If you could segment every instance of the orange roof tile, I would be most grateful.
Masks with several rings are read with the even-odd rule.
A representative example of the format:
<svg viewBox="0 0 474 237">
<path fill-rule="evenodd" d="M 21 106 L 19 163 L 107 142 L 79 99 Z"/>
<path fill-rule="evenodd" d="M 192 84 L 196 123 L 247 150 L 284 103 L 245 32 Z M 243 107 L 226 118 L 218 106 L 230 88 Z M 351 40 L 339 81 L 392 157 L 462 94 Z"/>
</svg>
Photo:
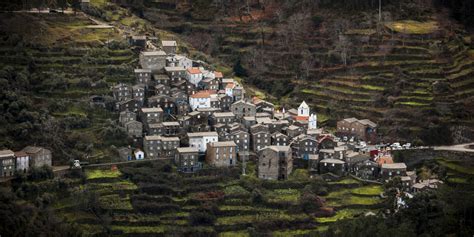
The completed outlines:
<svg viewBox="0 0 474 237">
<path fill-rule="evenodd" d="M 226 88 L 230 88 L 228 89 L 233 88 L 235 87 L 234 83 L 230 83 L 226 85 Z"/>
<path fill-rule="evenodd" d="M 294 119 L 297 121 L 307 121 L 309 118 L 309 116 L 294 116 Z"/>
<path fill-rule="evenodd" d="M 383 156 L 383 157 L 378 158 L 376 162 L 380 165 L 385 164 L 392 164 L 394 163 L 392 157 L 387 156 Z"/>
<path fill-rule="evenodd" d="M 187 71 L 188 73 L 193 74 L 197 74 L 201 73 L 200 69 L 195 67 L 191 67 L 193 68 L 188 68 Z"/>
<path fill-rule="evenodd" d="M 210 98 L 211 94 L 216 94 L 216 91 L 214 90 L 201 90 L 203 91 L 198 91 L 198 92 L 190 96 L 192 98 Z"/>
<path fill-rule="evenodd" d="M 223 78 L 223 73 L 221 72 L 215 71 L 214 74 L 216 78 Z"/>
</svg>

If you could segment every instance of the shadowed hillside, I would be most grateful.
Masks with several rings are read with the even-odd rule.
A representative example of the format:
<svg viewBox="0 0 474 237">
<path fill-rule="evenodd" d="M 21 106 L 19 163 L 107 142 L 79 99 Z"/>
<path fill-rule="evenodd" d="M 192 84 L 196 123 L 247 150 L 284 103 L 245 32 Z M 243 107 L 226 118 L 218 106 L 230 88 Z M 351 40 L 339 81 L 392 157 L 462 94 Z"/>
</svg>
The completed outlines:
<svg viewBox="0 0 474 237">
<path fill-rule="evenodd" d="M 305 100 L 325 118 L 330 117 L 326 124 L 334 126 L 337 119 L 350 116 L 366 117 L 378 122 L 383 133 L 394 139 L 400 138 L 427 144 L 461 142 L 472 136 L 473 120 L 473 50 L 471 39 L 463 26 L 450 19 L 448 9 L 436 8 L 428 1 L 401 1 L 391 2 L 386 0 L 379 18 L 377 1 L 332 1 L 319 1 L 319 4 L 307 1 L 288 2 L 256 1 L 221 1 L 215 3 L 203 0 L 190 2 L 182 1 L 144 1 L 145 7 L 136 11 L 158 26 L 179 33 L 195 48 L 223 60 L 234 67 L 235 74 L 244 78 L 246 83 L 254 85 L 268 92 L 276 103 L 284 107 L 296 106 L 301 100 Z"/>
</svg>

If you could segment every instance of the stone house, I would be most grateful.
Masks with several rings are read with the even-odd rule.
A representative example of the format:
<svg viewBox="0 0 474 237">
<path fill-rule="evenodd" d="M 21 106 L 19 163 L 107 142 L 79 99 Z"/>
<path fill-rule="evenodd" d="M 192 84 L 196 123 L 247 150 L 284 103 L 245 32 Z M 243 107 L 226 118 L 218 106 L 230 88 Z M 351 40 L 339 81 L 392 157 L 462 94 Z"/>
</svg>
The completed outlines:
<svg viewBox="0 0 474 237">
<path fill-rule="evenodd" d="M 143 106 L 145 101 L 145 86 L 142 84 L 137 84 L 133 86 L 132 87 L 132 94 L 134 99 L 139 102 L 140 106 Z"/>
<path fill-rule="evenodd" d="M 132 46 L 139 47 L 143 49 L 145 49 L 147 45 L 147 37 L 144 35 L 136 35 L 129 37 L 129 44 Z"/>
<path fill-rule="evenodd" d="M 184 91 L 174 88 L 172 89 L 171 90 L 171 97 L 173 97 L 177 103 L 183 102 L 184 103 L 188 103 L 188 96 Z"/>
<path fill-rule="evenodd" d="M 144 143 L 144 147 L 147 159 L 169 158 L 173 158 L 177 147 L 179 147 L 180 143 L 180 139 L 177 137 L 167 137 L 159 136 L 153 135 L 155 136 L 145 136 Z"/>
<path fill-rule="evenodd" d="M 318 139 L 318 149 L 335 149 L 333 148 L 337 145 L 336 143 L 332 137 L 333 136 L 327 135 L 323 135 L 325 136 L 320 136 Z"/>
<path fill-rule="evenodd" d="M 321 160 L 326 159 L 336 159 L 335 154 L 335 153 L 334 149 L 319 149 L 318 153 Z"/>
<path fill-rule="evenodd" d="M 116 101 L 123 101 L 127 100 L 132 99 L 132 88 L 128 85 L 123 83 L 119 83 L 112 88 L 113 94 L 113 96 Z"/>
<path fill-rule="evenodd" d="M 140 64 L 143 69 L 149 69 L 153 71 L 151 72 L 161 71 L 166 65 L 166 52 L 162 51 L 143 51 L 140 53 L 139 60 Z"/>
<path fill-rule="evenodd" d="M 296 158 L 300 158 L 301 159 L 308 160 L 310 155 L 314 155 L 318 154 L 318 146 L 317 141 L 315 138 L 305 135 L 301 135 L 297 137 L 292 145 L 293 150 L 295 159 Z"/>
<path fill-rule="evenodd" d="M 353 137 L 359 140 L 363 140 L 368 142 L 375 143 L 377 139 L 377 124 L 367 119 L 360 120 L 356 118 L 347 118 L 337 122 L 336 135 L 341 136 L 346 136 Z"/>
<path fill-rule="evenodd" d="M 163 127 L 163 136 L 175 136 L 180 135 L 181 131 L 181 127 L 179 123 L 180 122 L 174 121 L 170 121 L 172 122 L 164 122 L 162 123 Z"/>
<path fill-rule="evenodd" d="M 199 83 L 198 87 L 203 90 L 219 90 L 219 80 L 215 78 L 206 78 L 202 80 Z"/>
<path fill-rule="evenodd" d="M 166 53 L 167 54 L 176 54 L 177 52 L 177 45 L 176 41 L 166 41 L 164 40 L 160 43 L 162 43 L 162 48 Z"/>
<path fill-rule="evenodd" d="M 255 105 L 249 102 L 243 100 L 239 100 L 231 105 L 230 110 L 230 111 L 234 113 L 236 117 L 240 119 L 246 117 L 255 117 L 256 115 L 256 109 Z"/>
<path fill-rule="evenodd" d="M 216 108 L 220 110 L 221 106 L 221 102 L 219 97 L 211 97 L 210 100 L 210 105 L 212 108 Z"/>
<path fill-rule="evenodd" d="M 26 173 L 26 172 L 29 168 L 29 162 L 30 158 L 28 154 L 22 151 L 17 151 L 19 152 L 14 152 L 14 154 L 16 161 L 16 170 L 19 172 Z"/>
<path fill-rule="evenodd" d="M 169 96 L 171 94 L 171 90 L 170 86 L 163 84 L 159 84 L 154 86 L 154 94 L 157 95 L 165 95 Z"/>
<path fill-rule="evenodd" d="M 0 150 L 0 178 L 10 177 L 14 175 L 15 173 L 15 167 L 16 163 L 15 156 L 14 152 L 10 150 Z"/>
<path fill-rule="evenodd" d="M 40 167 L 45 165 L 50 166 L 52 166 L 52 155 L 51 151 L 47 149 L 42 147 L 32 146 L 26 146 L 22 151 L 26 153 L 30 158 L 29 163 L 29 167 Z"/>
<path fill-rule="evenodd" d="M 132 160 L 132 153 L 131 148 L 127 147 L 119 147 L 121 148 L 117 148 L 118 158 L 119 156 L 120 161 L 128 161 Z"/>
<path fill-rule="evenodd" d="M 230 111 L 231 107 L 232 104 L 234 100 L 230 96 L 223 94 L 222 94 L 218 97 L 220 101 L 220 109 L 223 111 Z"/>
<path fill-rule="evenodd" d="M 238 147 L 238 154 L 241 159 L 244 158 L 248 157 L 250 149 L 250 134 L 246 131 L 242 130 L 238 129 L 240 130 L 235 130 L 230 132 L 230 139 L 234 141 Z"/>
<path fill-rule="evenodd" d="M 142 108 L 140 113 L 141 121 L 147 126 L 151 124 L 161 123 L 163 120 L 163 110 L 159 107 L 153 107 L 149 108 Z"/>
<path fill-rule="evenodd" d="M 181 66 L 176 67 L 172 66 L 174 67 L 165 67 L 165 71 L 166 73 L 172 80 L 178 78 L 185 78 L 186 76 L 186 70 L 185 68 Z"/>
<path fill-rule="evenodd" d="M 230 124 L 234 122 L 235 120 L 235 115 L 231 112 L 215 112 L 217 113 L 213 113 L 210 117 L 210 124 L 213 125 L 220 124 L 218 123 L 225 124 Z"/>
<path fill-rule="evenodd" d="M 176 104 L 176 109 L 177 109 L 176 113 L 179 117 L 180 116 L 184 115 L 191 111 L 191 108 L 187 102 L 179 101 L 177 101 Z"/>
<path fill-rule="evenodd" d="M 243 87 L 239 85 L 237 85 L 237 86 L 233 88 L 233 99 L 234 101 L 238 101 L 243 100 L 245 95 L 245 91 Z"/>
<path fill-rule="evenodd" d="M 271 139 L 272 140 L 271 145 L 282 146 L 288 146 L 290 142 L 288 136 L 285 135 L 279 132 L 276 132 L 272 134 Z"/>
<path fill-rule="evenodd" d="M 126 111 L 137 112 L 141 107 L 140 102 L 137 100 L 133 99 L 130 99 L 126 100 L 117 102 L 116 107 L 117 110 L 121 112 Z"/>
<path fill-rule="evenodd" d="M 143 126 L 141 122 L 137 121 L 130 121 L 125 124 L 125 127 L 129 135 L 135 138 L 141 138 L 143 134 Z"/>
<path fill-rule="evenodd" d="M 235 79 L 229 78 L 224 78 L 222 79 L 221 80 L 220 89 L 224 89 L 226 88 L 228 84 L 233 84 L 237 83 L 233 80 Z"/>
<path fill-rule="evenodd" d="M 258 176 L 260 179 L 281 180 L 287 179 L 291 173 L 293 168 L 293 161 L 291 149 L 289 146 L 268 146 L 259 151 L 258 166 Z"/>
<path fill-rule="evenodd" d="M 165 74 L 153 74 L 153 77 L 155 85 L 160 85 L 158 84 L 165 85 L 171 85 L 171 80 L 169 76 Z"/>
<path fill-rule="evenodd" d="M 373 180 L 377 178 L 379 176 L 380 172 L 380 166 L 375 162 L 370 160 L 366 160 L 362 162 L 355 164 L 354 169 L 352 172 L 358 177 L 368 180 Z"/>
<path fill-rule="evenodd" d="M 187 134 L 189 141 L 190 148 L 191 147 L 197 147 L 200 153 L 202 153 L 206 152 L 207 146 L 208 143 L 217 142 L 218 140 L 218 136 L 217 132 L 198 132 L 194 133 L 189 133 Z"/>
<path fill-rule="evenodd" d="M 271 145 L 271 136 L 269 132 L 267 131 L 256 131 L 258 132 L 253 132 L 251 133 L 252 149 L 254 152 L 258 152 L 259 150 Z"/>
<path fill-rule="evenodd" d="M 206 157 L 206 162 L 211 165 L 218 167 L 224 167 L 235 166 L 237 163 L 237 146 L 234 141 L 225 141 L 221 142 L 211 142 L 207 144 Z"/>
<path fill-rule="evenodd" d="M 341 175 L 345 174 L 345 163 L 343 160 L 328 158 L 326 159 L 321 160 L 319 165 L 320 171 L 321 174 L 330 173 L 341 176 Z"/>
<path fill-rule="evenodd" d="M 393 163 L 389 164 L 382 164 L 380 173 L 382 178 L 385 180 L 391 179 L 391 178 L 399 176 L 406 176 L 406 171 L 407 167 L 405 163 Z"/>
<path fill-rule="evenodd" d="M 125 124 L 130 121 L 134 121 L 137 120 L 137 116 L 135 112 L 127 111 L 121 111 L 119 115 L 119 122 L 121 125 L 121 126 L 125 127 Z"/>
<path fill-rule="evenodd" d="M 175 156 L 174 162 L 177 167 L 178 171 L 187 173 L 188 172 L 195 172 L 201 169 L 201 164 L 198 160 L 199 156 L 199 150 L 195 147 L 178 147 Z"/>
<path fill-rule="evenodd" d="M 136 79 L 136 84 L 150 85 L 152 80 L 152 73 L 150 69 L 134 69 L 134 71 Z"/>
<path fill-rule="evenodd" d="M 257 124 L 256 119 L 255 117 L 244 117 L 242 120 L 243 125 L 248 129 L 253 126 Z"/>
<path fill-rule="evenodd" d="M 163 111 L 163 114 L 168 115 L 172 115 L 176 114 L 176 108 L 175 99 L 172 97 L 165 95 L 157 95 L 150 97 L 148 100 L 148 106 L 153 107 L 161 107 Z"/>
<path fill-rule="evenodd" d="M 299 127 L 300 126 L 291 125 L 286 129 L 286 133 L 288 137 L 293 138 L 299 136 L 299 135 L 304 133 L 304 132 L 303 128 Z"/>
</svg>

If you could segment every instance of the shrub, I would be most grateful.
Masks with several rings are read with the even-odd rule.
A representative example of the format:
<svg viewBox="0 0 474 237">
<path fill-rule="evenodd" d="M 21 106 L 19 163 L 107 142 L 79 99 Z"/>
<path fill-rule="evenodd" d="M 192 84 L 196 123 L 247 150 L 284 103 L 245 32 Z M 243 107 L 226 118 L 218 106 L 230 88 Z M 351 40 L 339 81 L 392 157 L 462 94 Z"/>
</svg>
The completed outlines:
<svg viewBox="0 0 474 237">
<path fill-rule="evenodd" d="M 216 218 L 217 217 L 213 214 L 209 212 L 205 211 L 194 211 L 190 213 L 189 217 L 189 221 L 191 225 L 207 225 L 211 226 L 214 225 Z"/>
</svg>

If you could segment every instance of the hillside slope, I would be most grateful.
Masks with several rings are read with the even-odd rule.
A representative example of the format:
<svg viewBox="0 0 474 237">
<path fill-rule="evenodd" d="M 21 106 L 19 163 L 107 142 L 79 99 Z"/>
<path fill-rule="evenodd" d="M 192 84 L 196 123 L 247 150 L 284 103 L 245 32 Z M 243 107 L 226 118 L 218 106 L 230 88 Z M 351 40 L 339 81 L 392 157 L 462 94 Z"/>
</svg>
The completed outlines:
<svg viewBox="0 0 474 237">
<path fill-rule="evenodd" d="M 472 44 L 469 35 L 443 11 L 437 11 L 428 3 L 417 5 L 409 3 L 402 5 L 395 4 L 384 6 L 383 24 L 378 23 L 377 12 L 370 9 L 356 10 L 345 10 L 341 8 L 317 8 L 310 4 L 303 5 L 303 0 L 291 7 L 268 0 L 264 8 L 258 4 L 251 5 L 248 12 L 240 10 L 238 3 L 224 6 L 192 4 L 176 4 L 170 1 L 145 2 L 144 17 L 159 26 L 180 33 L 197 49 L 217 57 L 234 66 L 236 74 L 245 78 L 245 82 L 256 86 L 275 96 L 274 102 L 284 107 L 295 106 L 304 99 L 324 117 L 329 117 L 328 125 L 333 126 L 338 119 L 350 116 L 373 119 L 381 125 L 381 131 L 390 138 L 422 142 L 428 144 L 461 142 L 472 137 L 474 104 L 473 65 L 474 60 Z"/>
</svg>

